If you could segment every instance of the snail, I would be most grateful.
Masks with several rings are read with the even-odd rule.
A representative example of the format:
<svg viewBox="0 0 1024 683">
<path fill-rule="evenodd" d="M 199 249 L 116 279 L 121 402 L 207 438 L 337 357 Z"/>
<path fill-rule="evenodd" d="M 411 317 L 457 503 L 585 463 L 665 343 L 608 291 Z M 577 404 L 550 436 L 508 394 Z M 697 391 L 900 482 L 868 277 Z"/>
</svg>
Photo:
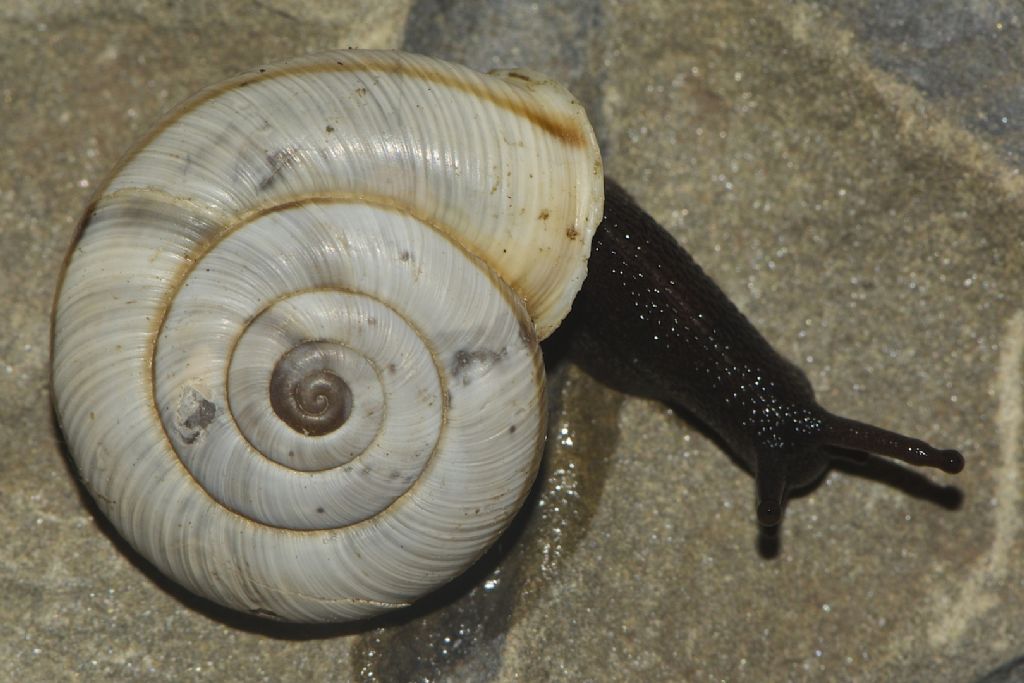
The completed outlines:
<svg viewBox="0 0 1024 683">
<path fill-rule="evenodd" d="M 51 377 L 55 411 L 83 484 L 118 531 L 150 562 L 185 588 L 230 608 L 274 619 L 303 622 L 356 620 L 407 605 L 466 570 L 490 545 L 519 509 L 537 472 L 545 438 L 544 374 L 539 345 L 574 307 L 596 356 L 644 393 L 680 403 L 716 430 L 756 473 L 760 522 L 778 523 L 788 490 L 818 476 L 829 463 L 823 445 L 869 450 L 954 472 L 963 467 L 961 455 L 831 415 L 818 407 L 804 375 L 774 352 L 677 243 L 618 186 L 603 177 L 600 153 L 584 110 L 563 87 L 530 70 L 481 73 L 431 58 L 397 52 L 352 50 L 308 56 L 260 68 L 200 92 L 174 110 L 124 158 L 90 201 L 66 260 L 54 304 Z"/>
</svg>

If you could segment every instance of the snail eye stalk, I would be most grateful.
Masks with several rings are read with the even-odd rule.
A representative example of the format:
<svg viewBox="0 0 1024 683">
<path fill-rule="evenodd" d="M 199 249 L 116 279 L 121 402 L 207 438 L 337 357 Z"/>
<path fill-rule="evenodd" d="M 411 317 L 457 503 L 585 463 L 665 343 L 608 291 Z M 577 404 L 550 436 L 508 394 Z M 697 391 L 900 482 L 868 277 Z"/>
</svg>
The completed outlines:
<svg viewBox="0 0 1024 683">
<path fill-rule="evenodd" d="M 867 452 L 890 457 L 915 466 L 936 468 L 950 474 L 956 474 L 962 471 L 965 463 L 963 455 L 959 451 L 951 449 L 938 449 L 923 441 L 861 422 L 827 413 L 819 439 L 822 445 Z"/>
</svg>

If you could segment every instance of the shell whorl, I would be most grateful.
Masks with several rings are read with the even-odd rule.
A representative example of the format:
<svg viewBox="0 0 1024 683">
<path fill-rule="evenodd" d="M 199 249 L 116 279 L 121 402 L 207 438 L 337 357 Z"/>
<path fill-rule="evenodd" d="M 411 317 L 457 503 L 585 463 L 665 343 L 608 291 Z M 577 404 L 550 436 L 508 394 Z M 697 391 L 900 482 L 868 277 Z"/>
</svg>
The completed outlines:
<svg viewBox="0 0 1024 683">
<path fill-rule="evenodd" d="M 114 524 L 143 555 L 189 589 L 234 608 L 296 621 L 336 621 L 357 618 L 406 604 L 464 570 L 508 523 L 533 481 L 543 441 L 543 372 L 537 340 L 558 325 L 583 279 L 591 236 L 601 216 L 602 186 L 599 154 L 585 115 L 564 89 L 525 71 L 486 76 L 432 59 L 390 52 L 347 51 L 313 56 L 260 69 L 201 92 L 169 115 L 120 165 L 86 215 L 67 264 L 55 307 L 53 377 L 56 410 L 82 477 Z"/>
<path fill-rule="evenodd" d="M 287 351 L 276 361 L 267 390 L 274 414 L 294 430 L 310 436 L 322 436 L 341 428 L 352 414 L 353 402 L 353 393 L 349 382 L 339 375 L 335 365 L 344 365 L 345 352 L 326 343 L 317 341 L 305 341 Z"/>
</svg>

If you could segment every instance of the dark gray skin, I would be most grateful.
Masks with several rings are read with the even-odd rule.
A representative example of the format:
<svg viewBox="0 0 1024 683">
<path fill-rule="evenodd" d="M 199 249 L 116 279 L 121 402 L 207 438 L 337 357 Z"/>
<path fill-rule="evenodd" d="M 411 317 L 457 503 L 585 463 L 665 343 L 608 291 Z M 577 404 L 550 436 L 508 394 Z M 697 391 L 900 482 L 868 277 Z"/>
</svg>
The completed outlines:
<svg viewBox="0 0 1024 683">
<path fill-rule="evenodd" d="M 778 354 L 680 245 L 614 181 L 606 181 L 605 216 L 594 237 L 587 278 L 573 305 L 573 317 L 578 320 L 588 370 L 620 389 L 682 407 L 718 435 L 732 453 L 755 474 L 758 521 L 767 528 L 779 524 L 788 494 L 819 479 L 840 452 L 869 452 L 957 474 L 964 466 L 963 456 L 955 450 L 938 450 L 925 442 L 829 413 L 817 404 L 811 384 L 801 370 Z"/>
</svg>

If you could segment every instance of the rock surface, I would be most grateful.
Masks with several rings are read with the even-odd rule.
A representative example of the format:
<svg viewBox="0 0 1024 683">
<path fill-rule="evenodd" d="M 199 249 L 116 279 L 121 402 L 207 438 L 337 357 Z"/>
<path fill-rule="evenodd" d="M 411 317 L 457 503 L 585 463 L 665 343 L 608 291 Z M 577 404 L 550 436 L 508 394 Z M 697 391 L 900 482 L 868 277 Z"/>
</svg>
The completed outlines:
<svg viewBox="0 0 1024 683">
<path fill-rule="evenodd" d="M 626 2 L 285 2 L 164 3 L 152 0 L 64 3 L 15 0 L 0 8 L 0 161 L 0 497 L 5 511 L 0 559 L 0 678 L 7 680 L 404 680 L 971 681 L 1024 652 L 1024 500 L 1024 367 L 1023 97 L 1024 13 L 996 0 L 922 13 L 912 2 Z M 791 502 L 775 554 L 760 552 L 751 480 L 700 432 L 659 404 L 622 396 L 597 384 L 565 360 L 558 338 L 548 351 L 552 413 L 546 463 L 528 507 L 492 553 L 450 587 L 404 613 L 373 624 L 312 628 L 275 625 L 236 616 L 189 596 L 159 576 L 118 538 L 77 485 L 47 398 L 49 309 L 66 247 L 93 186 L 162 111 L 198 88 L 253 65 L 307 51 L 344 47 L 401 47 L 467 63 L 476 68 L 528 65 L 568 84 L 593 115 L 609 171 L 672 231 L 777 347 L 807 370 L 825 407 L 964 451 L 969 464 L 956 479 L 886 467 L 834 471 L 816 491 Z"/>
</svg>

